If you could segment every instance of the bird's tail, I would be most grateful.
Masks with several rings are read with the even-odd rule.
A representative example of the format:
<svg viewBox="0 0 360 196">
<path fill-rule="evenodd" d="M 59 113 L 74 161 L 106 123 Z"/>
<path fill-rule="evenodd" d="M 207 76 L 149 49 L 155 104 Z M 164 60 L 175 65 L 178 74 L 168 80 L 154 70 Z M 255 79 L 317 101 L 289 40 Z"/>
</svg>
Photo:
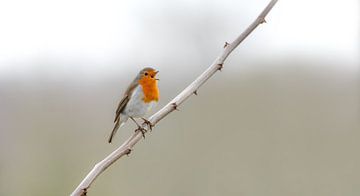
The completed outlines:
<svg viewBox="0 0 360 196">
<path fill-rule="evenodd" d="M 114 136 L 119 128 L 125 123 L 128 118 L 124 117 L 126 116 L 121 116 L 120 119 L 117 120 L 115 125 L 108 140 L 109 143 L 111 143 Z"/>
</svg>

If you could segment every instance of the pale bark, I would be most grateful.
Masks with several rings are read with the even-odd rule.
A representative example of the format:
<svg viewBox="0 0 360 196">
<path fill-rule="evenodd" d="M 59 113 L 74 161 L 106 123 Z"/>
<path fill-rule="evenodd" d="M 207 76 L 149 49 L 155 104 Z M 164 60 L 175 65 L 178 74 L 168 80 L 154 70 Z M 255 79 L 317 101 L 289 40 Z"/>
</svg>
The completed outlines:
<svg viewBox="0 0 360 196">
<path fill-rule="evenodd" d="M 166 105 L 156 113 L 149 118 L 148 120 L 154 125 L 170 113 L 177 109 L 181 104 L 193 94 L 197 94 L 197 90 L 212 76 L 218 71 L 222 69 L 224 62 L 229 55 L 251 32 L 259 25 L 265 22 L 265 17 L 273 7 L 276 4 L 277 0 L 272 0 L 249 27 L 231 43 L 225 43 L 224 48 L 222 52 L 209 67 L 178 95 Z M 129 138 L 119 147 L 109 155 L 101 161 L 94 166 L 94 167 L 87 175 L 74 191 L 71 195 L 74 196 L 86 195 L 88 189 L 97 177 L 103 172 L 112 164 L 120 158 L 126 155 L 130 154 L 134 145 L 142 139 L 142 133 L 139 131 L 137 131 Z M 144 125 L 142 126 L 148 130 L 148 126 Z"/>
</svg>

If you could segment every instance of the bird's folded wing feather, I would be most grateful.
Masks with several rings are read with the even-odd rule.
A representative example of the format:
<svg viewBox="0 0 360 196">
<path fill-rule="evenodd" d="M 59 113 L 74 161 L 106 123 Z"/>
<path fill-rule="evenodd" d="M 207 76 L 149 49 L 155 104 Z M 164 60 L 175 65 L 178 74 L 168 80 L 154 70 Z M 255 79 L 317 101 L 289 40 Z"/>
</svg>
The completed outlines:
<svg viewBox="0 0 360 196">
<path fill-rule="evenodd" d="M 119 103 L 117 108 L 115 117 L 114 122 L 118 121 L 120 117 L 120 113 L 123 111 L 127 104 L 130 99 L 131 96 L 133 91 L 138 85 L 139 84 L 135 82 L 135 79 L 128 88 L 125 93 L 123 98 L 121 99 L 120 103 Z"/>
<path fill-rule="evenodd" d="M 118 107 L 116 111 L 116 115 L 114 121 L 115 122 L 119 120 L 120 114 L 125 107 L 127 103 L 129 100 L 129 96 L 127 95 L 125 95 L 122 99 L 118 105 Z"/>
</svg>

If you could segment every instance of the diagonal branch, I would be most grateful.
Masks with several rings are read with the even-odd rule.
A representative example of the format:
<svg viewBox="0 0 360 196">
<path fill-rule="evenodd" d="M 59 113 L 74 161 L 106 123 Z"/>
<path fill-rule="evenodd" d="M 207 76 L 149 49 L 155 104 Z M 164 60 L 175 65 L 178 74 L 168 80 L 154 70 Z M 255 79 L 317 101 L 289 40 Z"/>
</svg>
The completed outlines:
<svg viewBox="0 0 360 196">
<path fill-rule="evenodd" d="M 225 43 L 224 49 L 220 55 L 215 60 L 210 67 L 206 70 L 188 86 L 178 95 L 160 110 L 149 118 L 149 121 L 154 125 L 173 111 L 193 94 L 197 94 L 197 90 L 212 76 L 219 70 L 221 70 L 224 62 L 229 55 L 250 33 L 259 25 L 265 22 L 265 17 L 270 11 L 273 7 L 276 4 L 277 0 L 271 0 L 267 6 L 250 26 L 238 37 L 231 43 Z M 104 171 L 112 164 L 116 161 L 123 156 L 131 153 L 133 147 L 137 142 L 141 140 L 143 134 L 139 131 L 137 131 L 119 147 L 109 155 L 101 161 L 94 166 L 94 167 L 88 174 L 74 191 L 71 195 L 74 196 L 86 195 L 88 189 L 97 177 Z M 143 125 L 143 128 L 146 128 L 146 125 Z"/>
</svg>

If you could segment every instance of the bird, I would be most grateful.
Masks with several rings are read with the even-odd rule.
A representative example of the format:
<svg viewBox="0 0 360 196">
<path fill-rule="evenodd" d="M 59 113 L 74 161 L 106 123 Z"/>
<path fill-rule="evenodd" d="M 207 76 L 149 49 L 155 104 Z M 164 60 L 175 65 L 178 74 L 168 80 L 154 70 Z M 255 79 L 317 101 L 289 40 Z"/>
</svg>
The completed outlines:
<svg viewBox="0 0 360 196">
<path fill-rule="evenodd" d="M 139 72 L 135 78 L 130 84 L 124 94 L 118 105 L 115 115 L 114 123 L 115 123 L 114 127 L 108 140 L 109 144 L 112 142 L 113 138 L 117 131 L 129 118 L 138 126 L 138 130 L 140 130 L 144 137 L 144 130 L 137 122 L 134 118 L 141 118 L 152 130 L 152 124 L 148 120 L 144 118 L 147 113 L 154 107 L 159 100 L 160 95 L 158 85 L 158 81 L 159 79 L 155 76 L 160 72 L 150 67 L 145 67 Z"/>
</svg>

